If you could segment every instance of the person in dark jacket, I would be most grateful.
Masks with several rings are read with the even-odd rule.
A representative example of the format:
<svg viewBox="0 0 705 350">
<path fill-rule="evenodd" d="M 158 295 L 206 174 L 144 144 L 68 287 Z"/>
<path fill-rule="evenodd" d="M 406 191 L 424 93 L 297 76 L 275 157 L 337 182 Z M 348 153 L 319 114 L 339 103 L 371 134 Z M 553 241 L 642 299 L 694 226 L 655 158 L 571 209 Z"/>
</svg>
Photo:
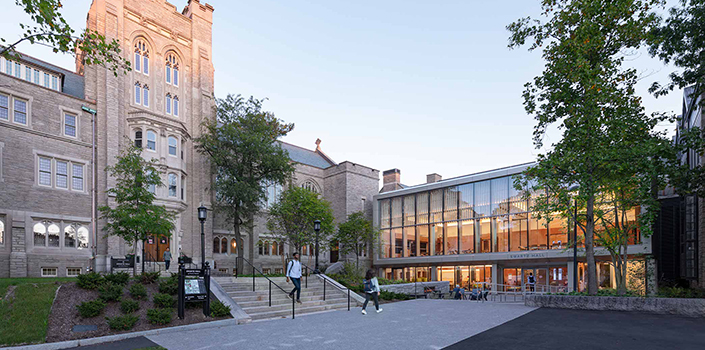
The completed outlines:
<svg viewBox="0 0 705 350">
<path fill-rule="evenodd" d="M 163 259 L 165 263 L 165 267 L 168 272 L 170 266 L 170 262 L 172 258 L 171 252 L 169 247 L 168 246 L 163 254 Z"/>
</svg>

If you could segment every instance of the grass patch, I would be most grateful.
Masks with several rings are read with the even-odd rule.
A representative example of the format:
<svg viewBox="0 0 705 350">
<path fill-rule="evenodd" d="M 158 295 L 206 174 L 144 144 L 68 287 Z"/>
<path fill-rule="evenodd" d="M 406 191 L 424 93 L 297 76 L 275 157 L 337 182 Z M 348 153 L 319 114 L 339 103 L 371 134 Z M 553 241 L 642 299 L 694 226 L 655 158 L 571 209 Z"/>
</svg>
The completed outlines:
<svg viewBox="0 0 705 350">
<path fill-rule="evenodd" d="M 59 285 L 54 282 L 62 282 L 75 281 L 75 278 L 6 278 L 0 280 L 0 296 L 4 299 L 0 301 L 0 346 L 28 343 L 40 343 L 45 341 L 47 329 L 47 322 L 54 296 Z M 10 285 L 15 286 L 14 295 L 10 300 L 4 300 L 7 290 Z"/>
</svg>

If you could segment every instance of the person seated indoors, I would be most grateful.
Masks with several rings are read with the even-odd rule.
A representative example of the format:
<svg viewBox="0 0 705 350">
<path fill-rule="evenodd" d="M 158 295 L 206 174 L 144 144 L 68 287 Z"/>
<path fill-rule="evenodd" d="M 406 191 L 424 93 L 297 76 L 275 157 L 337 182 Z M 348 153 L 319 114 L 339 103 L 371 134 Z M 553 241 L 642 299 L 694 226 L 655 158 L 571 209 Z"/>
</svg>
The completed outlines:
<svg viewBox="0 0 705 350">
<path fill-rule="evenodd" d="M 464 291 L 463 287 L 462 289 L 457 283 L 455 287 L 452 291 L 452 295 L 454 296 L 454 299 L 462 299 L 462 295 Z"/>
</svg>

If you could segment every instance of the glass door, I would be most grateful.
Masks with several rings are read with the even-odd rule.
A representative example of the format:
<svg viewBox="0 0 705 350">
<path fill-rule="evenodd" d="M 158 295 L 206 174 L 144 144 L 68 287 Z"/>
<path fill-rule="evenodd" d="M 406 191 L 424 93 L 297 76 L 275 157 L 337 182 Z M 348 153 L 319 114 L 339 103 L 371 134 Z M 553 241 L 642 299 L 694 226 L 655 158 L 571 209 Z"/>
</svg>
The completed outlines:
<svg viewBox="0 0 705 350">
<path fill-rule="evenodd" d="M 534 285 L 534 292 L 543 292 L 547 291 L 547 288 L 548 272 L 546 268 L 527 268 L 523 270 L 523 277 L 522 281 L 526 291 L 531 291 L 529 283 L 530 277 L 528 276 L 533 276 L 535 284 Z"/>
</svg>

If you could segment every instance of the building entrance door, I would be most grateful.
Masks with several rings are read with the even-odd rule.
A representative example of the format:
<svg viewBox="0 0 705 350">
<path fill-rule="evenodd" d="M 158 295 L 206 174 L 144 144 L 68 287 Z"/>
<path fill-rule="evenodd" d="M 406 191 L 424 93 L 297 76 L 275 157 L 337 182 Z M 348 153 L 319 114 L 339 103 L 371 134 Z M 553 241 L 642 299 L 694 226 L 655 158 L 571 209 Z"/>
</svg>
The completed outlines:
<svg viewBox="0 0 705 350">
<path fill-rule="evenodd" d="M 154 235 L 150 235 L 147 239 L 145 246 L 145 261 L 154 261 L 163 262 L 163 254 L 167 247 L 169 247 L 169 238 L 162 236 L 155 237 Z"/>
<path fill-rule="evenodd" d="M 339 244 L 338 242 L 334 242 L 331 247 L 330 252 L 330 262 L 333 263 L 338 262 L 339 258 Z"/>
<path fill-rule="evenodd" d="M 547 279 L 548 273 L 547 268 L 525 268 L 522 272 L 523 274 L 522 285 L 525 285 L 525 290 L 530 291 L 528 283 L 530 274 L 533 274 L 535 282 L 535 292 L 546 292 L 548 277 Z"/>
</svg>

